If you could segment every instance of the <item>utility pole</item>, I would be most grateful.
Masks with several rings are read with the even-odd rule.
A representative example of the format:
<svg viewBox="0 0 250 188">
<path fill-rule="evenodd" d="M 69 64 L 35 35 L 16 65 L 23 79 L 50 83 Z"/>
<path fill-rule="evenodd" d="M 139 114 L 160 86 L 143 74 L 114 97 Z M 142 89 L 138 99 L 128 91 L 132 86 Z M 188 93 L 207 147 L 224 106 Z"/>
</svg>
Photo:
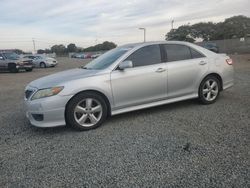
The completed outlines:
<svg viewBox="0 0 250 188">
<path fill-rule="evenodd" d="M 172 31 L 174 27 L 173 23 L 174 25 L 174 20 L 172 20 L 171 23 L 171 27 Z"/>
<path fill-rule="evenodd" d="M 34 53 L 36 53 L 35 40 L 36 39 L 32 38 L 33 46 Z"/>
<path fill-rule="evenodd" d="M 144 31 L 144 42 L 146 42 L 146 28 L 139 28 L 139 29 Z"/>
</svg>

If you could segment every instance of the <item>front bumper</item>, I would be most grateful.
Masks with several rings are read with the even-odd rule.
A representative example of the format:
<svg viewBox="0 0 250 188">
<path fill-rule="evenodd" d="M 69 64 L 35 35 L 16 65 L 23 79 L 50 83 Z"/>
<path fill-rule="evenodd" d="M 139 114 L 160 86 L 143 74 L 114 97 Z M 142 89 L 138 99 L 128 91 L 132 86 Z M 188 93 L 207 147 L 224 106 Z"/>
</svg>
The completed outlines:
<svg viewBox="0 0 250 188">
<path fill-rule="evenodd" d="M 59 63 L 55 62 L 47 62 L 47 66 L 50 67 L 54 67 Z"/>
<path fill-rule="evenodd" d="M 51 127 L 62 126 L 66 125 L 65 118 L 65 106 L 72 96 L 65 96 L 55 95 L 55 96 L 43 98 L 35 100 L 25 99 L 25 102 L 26 116 L 29 120 L 31 124 L 37 127 Z"/>
<path fill-rule="evenodd" d="M 23 69 L 32 69 L 33 67 L 33 65 L 31 64 L 27 64 L 29 65 L 16 65 L 16 68 L 20 70 Z"/>
</svg>

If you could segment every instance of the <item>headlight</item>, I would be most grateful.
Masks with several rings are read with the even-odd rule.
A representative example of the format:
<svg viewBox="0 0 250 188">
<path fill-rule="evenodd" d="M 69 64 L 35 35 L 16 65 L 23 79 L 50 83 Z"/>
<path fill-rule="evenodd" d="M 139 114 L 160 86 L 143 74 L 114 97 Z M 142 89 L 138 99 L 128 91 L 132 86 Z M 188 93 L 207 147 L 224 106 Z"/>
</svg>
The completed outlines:
<svg viewBox="0 0 250 188">
<path fill-rule="evenodd" d="M 45 89 L 41 89 L 36 92 L 31 99 L 32 100 L 43 98 L 52 96 L 56 95 L 62 91 L 64 87 L 62 86 L 60 87 L 54 87 Z"/>
<path fill-rule="evenodd" d="M 25 63 L 21 61 L 20 61 L 15 64 L 19 65 L 23 65 Z"/>
</svg>

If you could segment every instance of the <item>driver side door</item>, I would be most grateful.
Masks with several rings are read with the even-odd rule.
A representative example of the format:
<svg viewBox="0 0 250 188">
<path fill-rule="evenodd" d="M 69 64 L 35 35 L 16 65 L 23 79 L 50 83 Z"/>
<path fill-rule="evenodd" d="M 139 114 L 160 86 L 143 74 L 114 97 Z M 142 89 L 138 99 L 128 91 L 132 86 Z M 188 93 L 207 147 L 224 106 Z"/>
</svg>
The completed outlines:
<svg viewBox="0 0 250 188">
<path fill-rule="evenodd" d="M 138 105 L 153 102 L 167 98 L 167 68 L 166 64 L 162 62 L 161 54 L 159 45 L 150 45 L 141 48 L 137 50 L 127 57 L 124 61 L 128 60 L 133 62 L 133 67 L 122 70 L 117 69 L 111 72 L 111 83 L 114 101 L 115 108 L 118 109 Z"/>
</svg>

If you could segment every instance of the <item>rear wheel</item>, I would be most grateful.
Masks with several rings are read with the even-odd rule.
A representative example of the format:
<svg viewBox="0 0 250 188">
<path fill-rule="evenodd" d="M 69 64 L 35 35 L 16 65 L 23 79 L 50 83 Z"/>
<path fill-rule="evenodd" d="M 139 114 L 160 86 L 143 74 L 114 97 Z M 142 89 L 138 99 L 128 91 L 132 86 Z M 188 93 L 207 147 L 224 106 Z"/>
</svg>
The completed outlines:
<svg viewBox="0 0 250 188">
<path fill-rule="evenodd" d="M 217 99 L 219 95 L 220 91 L 220 83 L 218 79 L 214 76 L 207 76 L 201 83 L 199 89 L 199 97 L 200 101 L 204 104 L 210 104 L 214 103 Z"/>
<path fill-rule="evenodd" d="M 79 130 L 88 130 L 96 128 L 100 126 L 105 120 L 107 116 L 107 104 L 106 104 L 104 99 L 99 95 L 93 92 L 88 92 L 84 93 L 81 93 L 77 95 L 73 98 L 71 100 L 68 104 L 66 108 L 65 114 L 66 122 L 74 128 L 78 129 Z"/>
<path fill-rule="evenodd" d="M 46 68 L 46 64 L 43 62 L 40 63 L 40 68 Z"/>
</svg>

